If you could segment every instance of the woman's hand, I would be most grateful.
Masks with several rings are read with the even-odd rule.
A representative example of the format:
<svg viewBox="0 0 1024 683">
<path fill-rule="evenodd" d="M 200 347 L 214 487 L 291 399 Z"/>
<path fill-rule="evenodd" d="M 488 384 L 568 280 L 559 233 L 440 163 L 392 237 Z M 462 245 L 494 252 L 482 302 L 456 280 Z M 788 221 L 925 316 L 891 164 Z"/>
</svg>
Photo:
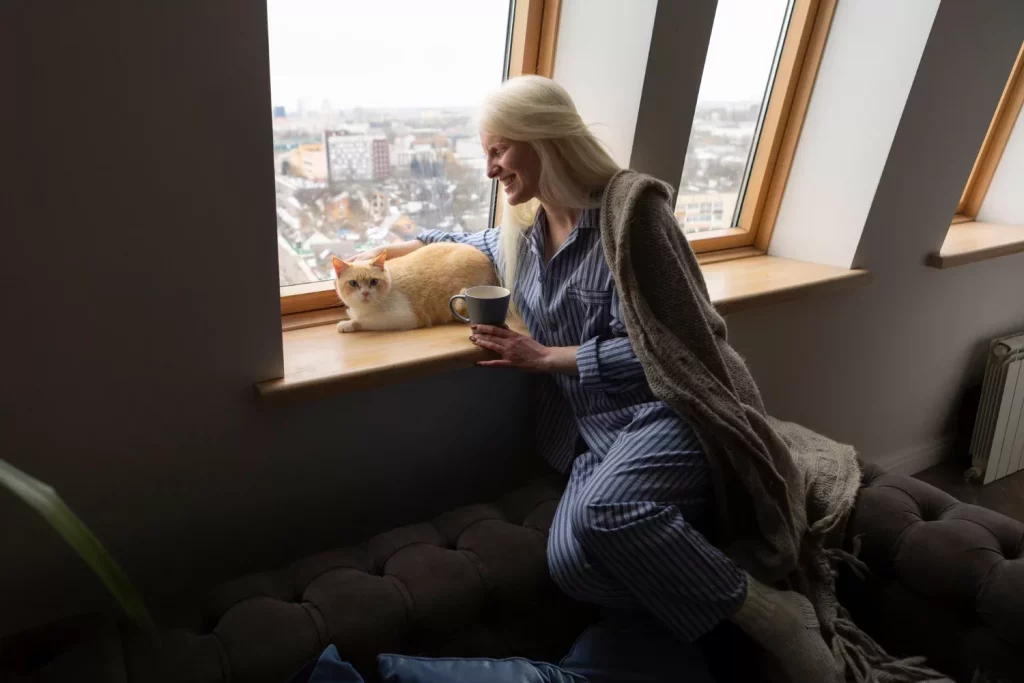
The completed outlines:
<svg viewBox="0 0 1024 683">
<path fill-rule="evenodd" d="M 424 243 L 419 240 L 413 240 L 400 243 L 380 246 L 355 254 L 349 262 L 364 261 L 371 261 L 386 250 L 388 259 L 394 259 L 408 254 L 424 246 Z"/>
<path fill-rule="evenodd" d="M 533 372 L 558 372 L 568 374 L 578 374 L 576 362 L 576 347 L 546 347 L 530 337 L 508 329 L 485 325 L 472 325 L 473 334 L 469 339 L 477 346 L 499 354 L 502 358 L 494 360 L 478 361 L 480 366 L 515 368 Z"/>
<path fill-rule="evenodd" d="M 348 262 L 367 261 L 371 261 L 376 258 L 385 250 L 385 246 L 378 246 L 353 255 Z"/>
</svg>

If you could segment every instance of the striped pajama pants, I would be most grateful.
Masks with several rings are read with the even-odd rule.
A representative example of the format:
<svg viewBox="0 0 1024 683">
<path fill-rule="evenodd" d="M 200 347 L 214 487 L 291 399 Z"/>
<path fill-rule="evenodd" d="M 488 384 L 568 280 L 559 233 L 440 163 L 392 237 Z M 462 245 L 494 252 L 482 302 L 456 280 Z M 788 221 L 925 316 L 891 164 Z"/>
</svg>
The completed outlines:
<svg viewBox="0 0 1024 683">
<path fill-rule="evenodd" d="M 712 492 L 709 468 L 697 438 L 687 424 L 664 403 L 639 405 L 632 420 L 618 435 L 603 457 L 592 450 L 575 457 L 566 490 L 557 508 L 548 542 L 548 570 L 561 589 L 576 599 L 611 608 L 642 609 L 654 615 L 683 641 L 692 642 L 732 614 L 746 597 L 746 576 L 694 527 L 708 522 Z"/>
</svg>

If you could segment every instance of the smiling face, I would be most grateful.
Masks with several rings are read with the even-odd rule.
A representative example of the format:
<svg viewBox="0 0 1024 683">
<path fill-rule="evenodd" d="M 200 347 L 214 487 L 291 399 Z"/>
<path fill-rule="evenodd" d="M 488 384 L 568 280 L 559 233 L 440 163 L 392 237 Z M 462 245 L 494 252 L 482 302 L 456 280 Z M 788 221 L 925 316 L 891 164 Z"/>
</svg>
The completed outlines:
<svg viewBox="0 0 1024 683">
<path fill-rule="evenodd" d="M 529 143 L 510 140 L 499 135 L 481 131 L 481 143 L 487 159 L 487 176 L 492 179 L 497 179 L 504 187 L 509 204 L 514 205 L 521 204 L 538 196 L 541 163 L 538 154 Z"/>
</svg>

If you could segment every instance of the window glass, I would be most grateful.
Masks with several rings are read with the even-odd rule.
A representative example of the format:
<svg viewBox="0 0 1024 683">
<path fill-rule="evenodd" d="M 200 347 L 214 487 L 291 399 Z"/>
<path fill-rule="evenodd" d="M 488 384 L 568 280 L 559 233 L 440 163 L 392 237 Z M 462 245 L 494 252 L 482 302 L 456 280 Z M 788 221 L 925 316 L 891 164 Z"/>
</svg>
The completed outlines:
<svg viewBox="0 0 1024 683">
<path fill-rule="evenodd" d="M 268 15 L 280 285 L 298 284 L 332 278 L 331 253 L 345 258 L 370 247 L 411 239 L 422 227 L 474 232 L 488 227 L 495 185 L 485 177 L 485 159 L 473 124 L 474 110 L 485 94 L 502 82 L 511 2 L 505 0 L 268 0 Z"/>
<path fill-rule="evenodd" d="M 1015 151 L 1018 155 L 1024 148 L 1024 127 L 1019 118 L 1024 102 L 1024 42 L 1021 47 L 1001 97 L 957 208 L 957 213 L 966 219 L 975 219 L 985 202 L 991 186 L 1004 186 L 1015 201 L 1020 193 L 1015 190 L 1019 183 L 1014 180 L 1005 184 L 996 179 L 1005 153 L 1009 153 L 1012 161 Z"/>
<path fill-rule="evenodd" d="M 746 174 L 756 147 L 760 126 L 776 65 L 778 53 L 791 11 L 789 0 L 719 0 L 708 50 L 676 204 L 676 216 L 687 235 L 733 227 L 736 223 L 746 183 Z"/>
</svg>

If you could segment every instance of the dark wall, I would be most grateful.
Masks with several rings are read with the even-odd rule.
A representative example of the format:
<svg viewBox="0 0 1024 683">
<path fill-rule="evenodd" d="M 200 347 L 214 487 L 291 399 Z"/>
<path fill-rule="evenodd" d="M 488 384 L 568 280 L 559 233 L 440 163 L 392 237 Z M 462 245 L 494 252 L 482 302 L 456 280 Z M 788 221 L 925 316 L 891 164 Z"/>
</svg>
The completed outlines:
<svg viewBox="0 0 1024 683">
<path fill-rule="evenodd" d="M 322 549 L 468 501 L 491 496 L 525 468 L 526 384 L 516 375 L 473 369 L 407 385 L 283 408 L 267 408 L 256 401 L 253 382 L 280 375 L 281 357 L 266 21 L 263 3 L 198 0 L 151 2 L 98 1 L 87 3 L 3 2 L 0 9 L 4 182 L 2 250 L 5 369 L 1 397 L 3 457 L 54 486 L 108 546 L 155 605 L 243 571 L 276 567 L 301 553 Z M 1 494 L 0 633 L 104 603 L 104 594 L 86 568 L 41 521 L 6 494 Z"/>
</svg>

